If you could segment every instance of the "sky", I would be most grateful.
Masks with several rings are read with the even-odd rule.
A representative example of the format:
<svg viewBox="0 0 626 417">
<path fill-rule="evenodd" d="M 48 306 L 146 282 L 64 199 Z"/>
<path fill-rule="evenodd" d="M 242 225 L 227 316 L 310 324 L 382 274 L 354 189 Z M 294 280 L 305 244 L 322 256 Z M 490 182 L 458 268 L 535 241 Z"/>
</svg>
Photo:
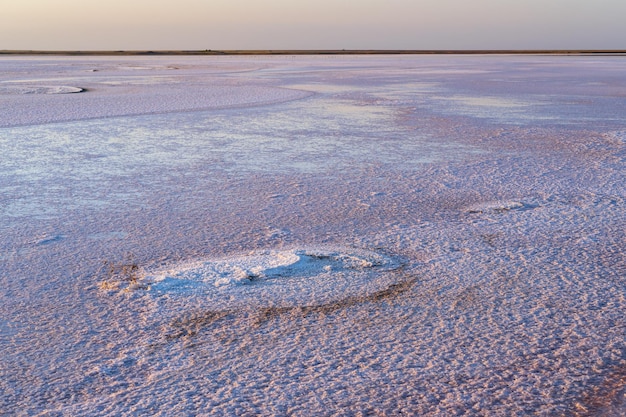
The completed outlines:
<svg viewBox="0 0 626 417">
<path fill-rule="evenodd" d="M 0 49 L 59 50 L 275 49 L 626 49 L 626 0 L 319 0 L 0 0 Z"/>
</svg>

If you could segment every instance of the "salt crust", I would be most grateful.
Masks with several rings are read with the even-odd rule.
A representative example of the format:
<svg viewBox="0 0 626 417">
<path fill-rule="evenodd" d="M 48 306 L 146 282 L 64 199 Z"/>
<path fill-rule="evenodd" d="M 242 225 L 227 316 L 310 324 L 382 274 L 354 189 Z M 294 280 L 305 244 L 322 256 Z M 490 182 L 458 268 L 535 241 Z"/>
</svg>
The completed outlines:
<svg viewBox="0 0 626 417">
<path fill-rule="evenodd" d="M 513 210 L 527 210 L 538 207 L 537 205 L 532 203 L 517 201 L 495 201 L 491 202 L 485 202 L 477 205 L 473 205 L 467 209 L 468 213 L 502 213 L 507 212 Z"/>
<path fill-rule="evenodd" d="M 236 74 L 248 66 L 210 63 L 181 68 L 166 64 L 144 65 L 129 65 L 126 61 L 97 60 L 95 65 L 87 61 L 79 61 L 75 64 L 60 64 L 44 58 L 33 67 L 33 63 L 10 59 L 3 62 L 3 71 L 0 75 L 0 103 L 10 99 L 10 105 L 3 105 L 3 115 L 0 119 L 0 127 L 30 125 L 66 121 L 72 121 L 107 117 L 243 107 L 264 105 L 304 98 L 312 93 L 304 91 L 282 88 L 261 83 L 249 83 L 236 78 L 225 79 L 231 72 Z M 259 67 L 253 64 L 248 67 L 252 69 Z"/>
<path fill-rule="evenodd" d="M 164 108 L 163 102 L 207 103 L 203 93 L 236 94 L 220 100 L 242 107 L 220 114 L 237 122 L 212 126 L 216 113 L 174 114 L 0 129 L 3 159 L 0 168 L 0 410 L 8 415 L 410 415 L 553 415 L 560 416 L 623 415 L 624 370 L 626 366 L 624 228 L 624 59 L 619 57 L 309 57 L 202 59 L 198 58 L 136 59 L 3 59 L 1 78 L 30 84 L 88 87 L 84 94 L 1 95 L 2 122 L 15 125 Z M 317 93 L 308 100 L 250 110 L 241 99 L 248 88 L 256 107 L 275 92 L 299 85 Z M 125 290 L 103 290 L 98 285 L 128 251 L 136 255 L 116 270 L 126 274 Z M 317 144 L 308 155 L 316 170 L 284 169 L 294 154 L 280 152 L 291 144 L 294 149 Z M 446 145 L 445 157 L 418 163 L 428 140 Z M 402 268 L 387 270 L 371 260 L 384 253 L 402 254 Z M 444 104 L 449 96 L 477 97 L 481 106 Z M 526 102 L 512 113 L 491 98 Z M 167 275 L 186 284 L 166 287 Z M 415 85 L 416 79 L 429 84 L 428 91 Z M 248 143 L 247 147 L 226 147 L 233 142 Z M 477 146 L 482 152 L 458 151 Z M 245 167 L 261 163 L 262 171 Z"/>
<path fill-rule="evenodd" d="M 23 95 L 46 94 L 66 94 L 79 93 L 85 91 L 82 88 L 69 86 L 51 86 L 29 85 L 16 84 L 14 85 L 4 85 L 0 84 L 0 95 Z"/>
<path fill-rule="evenodd" d="M 213 260 L 203 260 L 180 264 L 163 271 L 147 271 L 133 287 L 160 295 L 169 294 L 187 295 L 191 293 L 205 297 L 207 305 L 214 309 L 220 307 L 228 309 L 264 305 L 285 305 L 300 306 L 320 304 L 383 290 L 397 283 L 397 277 L 390 273 L 401 265 L 396 259 L 374 252 L 350 248 L 311 247 L 306 249 L 254 251 L 246 255 Z"/>
</svg>

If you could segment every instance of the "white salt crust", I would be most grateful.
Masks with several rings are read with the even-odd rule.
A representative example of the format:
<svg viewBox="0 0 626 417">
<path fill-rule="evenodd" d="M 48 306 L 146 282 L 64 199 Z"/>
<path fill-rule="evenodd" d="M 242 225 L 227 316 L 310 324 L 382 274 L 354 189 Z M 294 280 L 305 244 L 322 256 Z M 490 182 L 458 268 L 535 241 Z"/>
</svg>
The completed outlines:
<svg viewBox="0 0 626 417">
<path fill-rule="evenodd" d="M 400 262 L 388 256 L 369 251 L 349 248 L 311 247 L 302 249 L 256 251 L 245 255 L 227 257 L 222 259 L 189 261 L 169 267 L 165 270 L 143 271 L 141 279 L 130 285 L 120 285 L 116 289 L 127 290 L 147 291 L 157 296 L 174 296 L 187 297 L 191 294 L 203 297 L 213 310 L 231 310 L 272 306 L 316 306 L 382 291 L 397 283 L 403 276 L 391 273 L 400 267 Z"/>
<path fill-rule="evenodd" d="M 0 85 L 0 95 L 22 95 L 45 94 L 64 94 L 79 93 L 84 91 L 82 88 L 69 86 L 47 86 L 14 84 L 16 85 Z"/>
<path fill-rule="evenodd" d="M 624 415 L 624 370 L 626 366 L 625 161 L 625 57 L 481 56 L 318 56 L 314 57 L 134 57 L 117 58 L 3 57 L 0 61 L 0 333 L 0 414 L 21 416 L 216 415 L 418 415 L 571 416 Z M 63 85 L 86 89 L 78 94 L 49 94 Z"/>
</svg>

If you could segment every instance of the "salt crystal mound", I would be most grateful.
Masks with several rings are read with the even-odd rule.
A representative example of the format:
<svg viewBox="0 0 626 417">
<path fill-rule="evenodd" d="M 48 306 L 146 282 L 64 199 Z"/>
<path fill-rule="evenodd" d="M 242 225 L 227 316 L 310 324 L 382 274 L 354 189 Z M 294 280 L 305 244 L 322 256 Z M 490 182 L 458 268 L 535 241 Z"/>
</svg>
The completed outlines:
<svg viewBox="0 0 626 417">
<path fill-rule="evenodd" d="M 69 86 L 52 86 L 30 85 L 0 85 L 0 95 L 14 95 L 49 94 L 69 94 L 80 93 L 86 90 L 82 89 L 84 88 Z"/>
<path fill-rule="evenodd" d="M 397 283 L 402 274 L 392 273 L 400 269 L 401 264 L 397 259 L 376 252 L 350 248 L 310 248 L 304 249 L 255 251 L 246 255 L 180 264 L 166 270 L 148 273 L 135 285 L 136 289 L 146 291 L 156 296 L 201 296 L 212 309 L 235 309 L 251 307 L 279 306 L 283 307 L 320 305 L 357 297 L 366 296 L 382 291 Z"/>
<path fill-rule="evenodd" d="M 466 212 L 471 214 L 484 213 L 505 213 L 511 211 L 524 211 L 533 209 L 538 207 L 538 204 L 531 202 L 524 202 L 512 200 L 508 201 L 495 201 L 482 203 L 473 205 L 466 209 Z"/>
</svg>

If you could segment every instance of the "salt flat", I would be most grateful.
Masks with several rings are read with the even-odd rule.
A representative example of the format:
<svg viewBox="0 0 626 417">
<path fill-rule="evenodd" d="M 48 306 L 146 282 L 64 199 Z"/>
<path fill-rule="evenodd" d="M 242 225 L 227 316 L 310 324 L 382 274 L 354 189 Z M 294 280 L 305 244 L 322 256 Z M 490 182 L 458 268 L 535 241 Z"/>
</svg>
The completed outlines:
<svg viewBox="0 0 626 417">
<path fill-rule="evenodd" d="M 624 415 L 626 360 L 625 283 L 626 57 L 510 56 L 303 56 L 171 57 L 2 57 L 0 65 L 0 415 L 504 415 Z"/>
</svg>

